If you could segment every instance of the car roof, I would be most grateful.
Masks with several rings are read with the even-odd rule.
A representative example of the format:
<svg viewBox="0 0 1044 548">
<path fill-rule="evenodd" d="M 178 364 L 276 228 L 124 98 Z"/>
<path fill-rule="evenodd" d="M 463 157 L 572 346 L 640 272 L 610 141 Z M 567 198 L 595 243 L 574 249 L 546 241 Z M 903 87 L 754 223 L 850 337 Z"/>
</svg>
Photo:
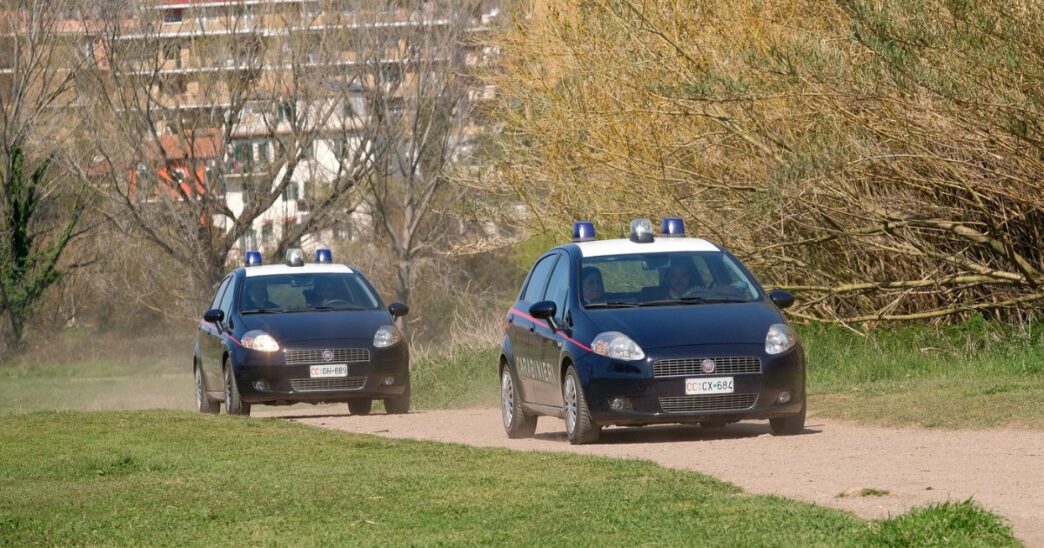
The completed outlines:
<svg viewBox="0 0 1044 548">
<path fill-rule="evenodd" d="M 597 240 L 575 243 L 580 252 L 582 257 L 598 257 L 616 255 L 697 251 L 722 251 L 719 247 L 703 239 L 683 237 L 679 238 L 659 237 L 648 243 L 638 243 L 628 239 Z"/>
<path fill-rule="evenodd" d="M 302 266 L 297 266 L 293 267 L 283 264 L 261 265 L 257 266 L 245 267 L 244 269 L 246 277 L 253 277 L 277 275 L 301 274 L 339 273 L 348 274 L 355 273 L 352 269 L 343 264 L 308 263 Z"/>
</svg>

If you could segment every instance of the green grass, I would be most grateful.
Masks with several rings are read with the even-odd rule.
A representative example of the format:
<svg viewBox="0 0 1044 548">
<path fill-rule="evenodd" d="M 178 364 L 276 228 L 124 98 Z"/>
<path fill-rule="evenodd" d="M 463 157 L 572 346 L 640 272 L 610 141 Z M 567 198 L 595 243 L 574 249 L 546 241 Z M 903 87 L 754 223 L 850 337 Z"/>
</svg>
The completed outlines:
<svg viewBox="0 0 1044 548">
<path fill-rule="evenodd" d="M 271 420 L 152 410 L 148 412 L 45 413 L 0 416 L 0 545 L 216 545 L 220 544 L 367 545 L 495 544 L 502 545 L 825 545 L 955 545 L 1010 546 L 1018 544 L 1001 520 L 969 502 L 928 507 L 882 522 L 866 522 L 846 513 L 774 497 L 746 495 L 734 486 L 698 474 L 661 468 L 651 463 L 560 454 L 529 453 L 353 435 Z"/>
<path fill-rule="evenodd" d="M 820 325 L 798 326 L 809 363 L 810 410 L 818 415 L 879 424 L 958 428 L 976 428 L 1002 426 L 1044 427 L 1044 407 L 1028 403 L 1044 399 L 1044 324 L 1032 324 L 1016 327 L 993 324 L 977 319 L 961 325 L 942 327 L 906 326 L 875 330 L 864 336 L 840 327 Z"/>
<path fill-rule="evenodd" d="M 1044 399 L 1044 323 L 1016 327 L 997 325 L 977 319 L 961 325 L 947 327 L 903 326 L 876 330 L 863 335 L 841 327 L 822 325 L 797 325 L 808 358 L 810 411 L 815 415 L 876 424 L 956 428 L 984 428 L 1002 426 L 1044 428 L 1044 406 L 1026 404 Z M 172 329 L 165 332 L 128 337 L 77 330 L 64 331 L 45 345 L 29 349 L 18 361 L 0 366 L 0 411 L 149 409 L 154 408 L 188 409 L 192 408 L 191 339 L 173 339 L 166 333 L 185 331 Z M 498 405 L 497 348 L 447 348 L 414 353 L 411 365 L 415 409 L 432 409 Z"/>
</svg>

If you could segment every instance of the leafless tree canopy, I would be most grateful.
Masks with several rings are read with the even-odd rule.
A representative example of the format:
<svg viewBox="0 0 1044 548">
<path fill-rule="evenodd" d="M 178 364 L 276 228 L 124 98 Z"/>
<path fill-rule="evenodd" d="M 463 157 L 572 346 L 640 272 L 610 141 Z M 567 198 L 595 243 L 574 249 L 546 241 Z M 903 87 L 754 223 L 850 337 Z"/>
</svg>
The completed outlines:
<svg viewBox="0 0 1044 548">
<path fill-rule="evenodd" d="M 848 320 L 922 319 L 989 310 L 1019 319 L 1044 300 L 1044 84 L 1044 3 L 1034 0 L 994 3 L 943 2 L 883 3 L 862 0 L 762 2 L 749 1 L 599 0 L 581 2 L 536 2 L 501 43 L 507 62 L 495 81 L 504 95 L 500 114 L 510 138 L 503 153 L 502 180 L 539 211 L 564 221 L 591 217 L 615 232 L 627 218 L 680 214 L 689 221 L 690 231 L 725 244 L 745 259 L 766 282 L 798 291 L 797 317 Z"/>
</svg>

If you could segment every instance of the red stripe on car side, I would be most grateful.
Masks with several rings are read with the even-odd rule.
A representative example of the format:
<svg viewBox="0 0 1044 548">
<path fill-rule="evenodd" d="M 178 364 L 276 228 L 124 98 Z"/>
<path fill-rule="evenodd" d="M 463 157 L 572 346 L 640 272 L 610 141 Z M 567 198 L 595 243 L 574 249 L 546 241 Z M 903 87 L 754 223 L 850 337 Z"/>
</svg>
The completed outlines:
<svg viewBox="0 0 1044 548">
<path fill-rule="evenodd" d="M 535 318 L 528 314 L 511 307 L 510 312 L 529 320 L 545 328 L 549 328 L 548 324 L 545 321 Z M 589 352 L 593 349 L 566 335 L 560 331 L 555 334 L 575 344 L 581 348 Z"/>
</svg>

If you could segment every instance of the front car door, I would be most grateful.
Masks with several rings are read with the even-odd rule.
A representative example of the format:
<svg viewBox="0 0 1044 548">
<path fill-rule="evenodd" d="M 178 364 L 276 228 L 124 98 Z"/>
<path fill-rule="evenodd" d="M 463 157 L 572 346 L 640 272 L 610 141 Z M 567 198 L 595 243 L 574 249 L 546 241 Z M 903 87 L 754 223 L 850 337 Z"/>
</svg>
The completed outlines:
<svg viewBox="0 0 1044 548">
<path fill-rule="evenodd" d="M 560 362 L 561 364 L 562 339 L 548 327 L 538 326 L 535 331 L 541 364 L 545 371 L 545 375 L 541 377 L 536 396 L 536 403 L 558 407 L 562 407 L 561 374 Z M 561 328 L 566 328 L 565 318 L 568 313 L 566 299 L 568 294 L 569 284 L 570 261 L 568 257 L 560 255 L 556 265 L 550 276 L 547 288 L 541 299 L 555 302 L 556 306 L 555 322 Z"/>
<path fill-rule="evenodd" d="M 224 347 L 224 343 L 221 337 L 221 323 L 214 324 L 202 320 L 199 327 L 200 366 L 207 390 L 211 392 L 216 392 L 223 389 L 223 382 L 221 368 L 221 359 Z M 231 284 L 232 276 L 230 275 L 223 280 L 216 293 L 208 309 L 220 308 L 225 294 Z"/>
<path fill-rule="evenodd" d="M 558 258 L 557 253 L 541 258 L 534 266 L 520 299 L 516 304 L 510 321 L 511 337 L 516 373 L 522 400 L 531 403 L 539 403 L 541 393 L 549 373 L 548 368 L 541 360 L 541 336 L 536 331 L 543 321 L 533 319 L 529 314 L 529 307 L 543 299 L 551 273 Z"/>
</svg>

